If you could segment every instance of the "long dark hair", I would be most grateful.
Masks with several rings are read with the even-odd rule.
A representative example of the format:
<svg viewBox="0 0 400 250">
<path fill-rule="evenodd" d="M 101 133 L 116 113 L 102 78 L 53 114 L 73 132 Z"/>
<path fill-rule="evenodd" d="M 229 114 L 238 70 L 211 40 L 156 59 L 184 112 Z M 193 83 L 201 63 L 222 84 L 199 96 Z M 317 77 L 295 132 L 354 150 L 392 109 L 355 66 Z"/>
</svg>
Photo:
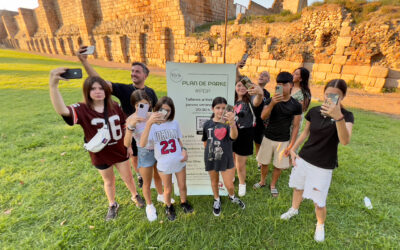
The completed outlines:
<svg viewBox="0 0 400 250">
<path fill-rule="evenodd" d="M 142 100 L 146 100 L 149 104 L 149 111 L 153 110 L 152 109 L 152 101 L 151 99 L 146 93 L 143 89 L 137 89 L 139 90 L 135 90 L 131 95 L 130 100 L 132 107 L 135 107 L 136 103 L 137 103 Z"/>
<path fill-rule="evenodd" d="M 221 104 L 227 104 L 227 100 L 223 97 L 217 97 L 215 98 L 214 98 L 212 103 L 212 107 L 213 109 L 216 105 Z M 214 117 L 214 112 L 211 116 L 211 119 L 215 118 Z"/>
<path fill-rule="evenodd" d="M 96 76 L 91 76 L 86 78 L 83 84 L 83 95 L 84 101 L 89 107 L 93 109 L 93 100 L 90 96 L 90 92 L 93 85 L 96 82 L 101 85 L 105 93 L 104 105 L 110 108 L 109 109 L 109 110 L 113 108 L 113 102 L 111 96 L 111 89 L 105 80 L 100 77 Z"/>
<path fill-rule="evenodd" d="M 168 105 L 171 109 L 170 113 L 167 119 L 167 121 L 173 121 L 174 119 L 175 111 L 175 107 L 173 101 L 170 97 L 166 96 L 165 96 L 161 98 L 160 98 L 156 104 L 154 108 L 154 112 L 156 112 L 160 110 L 163 104 L 164 104 Z"/>
<path fill-rule="evenodd" d="M 311 92 L 309 86 L 309 79 L 310 73 L 307 69 L 303 67 L 299 67 L 298 70 L 300 70 L 301 79 L 300 83 L 300 87 L 303 95 L 304 102 L 303 107 L 303 111 L 306 111 L 308 108 L 310 104 L 311 98 Z"/>
</svg>

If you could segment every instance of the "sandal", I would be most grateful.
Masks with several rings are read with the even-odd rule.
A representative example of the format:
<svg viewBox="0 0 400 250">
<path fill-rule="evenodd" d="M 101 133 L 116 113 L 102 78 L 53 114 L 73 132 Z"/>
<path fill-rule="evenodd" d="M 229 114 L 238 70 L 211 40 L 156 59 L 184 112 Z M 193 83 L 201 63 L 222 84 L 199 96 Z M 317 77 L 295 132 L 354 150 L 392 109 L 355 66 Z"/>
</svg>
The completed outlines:
<svg viewBox="0 0 400 250">
<path fill-rule="evenodd" d="M 263 188 L 266 186 L 265 184 L 255 183 L 253 186 L 254 189 L 258 189 Z"/>
<path fill-rule="evenodd" d="M 279 193 L 277 189 L 275 188 L 270 188 L 271 195 L 274 197 L 278 197 Z"/>
</svg>

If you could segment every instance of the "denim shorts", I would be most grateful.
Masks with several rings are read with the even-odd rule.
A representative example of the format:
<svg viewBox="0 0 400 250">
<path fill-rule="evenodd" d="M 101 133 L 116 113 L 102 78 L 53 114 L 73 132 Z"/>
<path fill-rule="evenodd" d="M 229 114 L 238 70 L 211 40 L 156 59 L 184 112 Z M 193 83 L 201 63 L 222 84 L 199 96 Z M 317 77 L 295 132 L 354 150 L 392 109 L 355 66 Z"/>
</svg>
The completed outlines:
<svg viewBox="0 0 400 250">
<path fill-rule="evenodd" d="M 147 148 L 138 147 L 138 168 L 142 168 L 151 167 L 156 163 L 156 160 L 154 156 L 154 150 L 146 149 Z"/>
</svg>

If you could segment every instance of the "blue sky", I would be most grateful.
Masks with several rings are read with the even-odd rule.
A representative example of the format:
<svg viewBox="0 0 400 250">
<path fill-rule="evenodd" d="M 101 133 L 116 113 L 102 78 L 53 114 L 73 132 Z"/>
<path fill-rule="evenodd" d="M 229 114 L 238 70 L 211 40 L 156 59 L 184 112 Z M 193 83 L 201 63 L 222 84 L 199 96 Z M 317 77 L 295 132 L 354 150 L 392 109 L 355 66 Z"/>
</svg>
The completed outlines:
<svg viewBox="0 0 400 250">
<path fill-rule="evenodd" d="M 16 11 L 21 7 L 26 8 L 30 8 L 32 9 L 38 7 L 38 0 L 0 0 L 0 9 L 4 9 Z M 275 0 L 252 0 L 255 2 L 266 7 L 270 7 L 274 1 Z M 241 4 L 246 5 L 246 1 L 248 3 L 249 0 L 233 0 L 238 3 L 243 3 Z M 311 4 L 318 1 L 324 1 L 322 0 L 308 0 L 308 3 Z"/>
</svg>

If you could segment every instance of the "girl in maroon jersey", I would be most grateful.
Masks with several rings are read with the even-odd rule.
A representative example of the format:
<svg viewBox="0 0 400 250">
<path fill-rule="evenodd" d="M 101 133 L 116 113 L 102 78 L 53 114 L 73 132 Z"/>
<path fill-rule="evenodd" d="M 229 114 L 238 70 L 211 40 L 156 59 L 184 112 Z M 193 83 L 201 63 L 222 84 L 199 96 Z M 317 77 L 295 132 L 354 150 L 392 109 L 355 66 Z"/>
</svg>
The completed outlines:
<svg viewBox="0 0 400 250">
<path fill-rule="evenodd" d="M 103 126 L 105 122 L 104 116 L 105 110 L 108 115 L 108 122 L 111 139 L 107 145 L 100 151 L 96 153 L 89 152 L 93 164 L 98 170 L 104 181 L 104 189 L 109 202 L 108 212 L 106 216 L 107 221 L 116 218 L 119 206 L 115 199 L 115 178 L 113 169 L 113 165 L 117 168 L 122 178 L 132 195 L 132 199 L 135 203 L 137 207 L 144 207 L 144 202 L 137 192 L 128 159 L 128 153 L 123 143 L 123 139 L 125 123 L 125 116 L 118 104 L 111 99 L 111 90 L 105 81 L 99 77 L 89 77 L 84 81 L 83 90 L 84 102 L 74 104 L 70 106 L 66 106 L 58 88 L 59 80 L 66 80 L 59 75 L 65 72 L 67 68 L 58 68 L 51 71 L 49 85 L 51 101 L 57 113 L 62 116 L 66 123 L 69 125 L 79 124 L 83 129 L 85 137 L 85 141 L 90 141 Z"/>
</svg>

